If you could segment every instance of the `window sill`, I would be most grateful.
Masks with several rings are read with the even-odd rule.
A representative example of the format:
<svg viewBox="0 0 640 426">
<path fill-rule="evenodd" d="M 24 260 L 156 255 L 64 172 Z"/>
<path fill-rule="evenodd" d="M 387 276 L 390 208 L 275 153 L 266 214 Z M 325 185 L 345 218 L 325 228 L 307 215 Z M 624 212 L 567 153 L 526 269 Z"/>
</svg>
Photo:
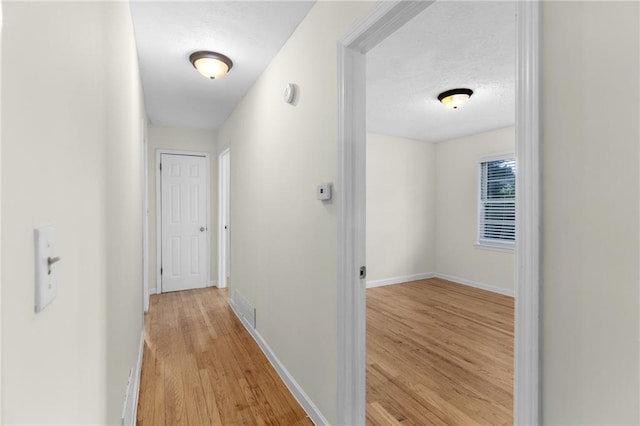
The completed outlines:
<svg viewBox="0 0 640 426">
<path fill-rule="evenodd" d="M 486 242 L 479 242 L 474 244 L 475 247 L 479 249 L 493 251 L 509 253 L 513 253 L 515 250 L 515 244 L 505 244 Z"/>
</svg>

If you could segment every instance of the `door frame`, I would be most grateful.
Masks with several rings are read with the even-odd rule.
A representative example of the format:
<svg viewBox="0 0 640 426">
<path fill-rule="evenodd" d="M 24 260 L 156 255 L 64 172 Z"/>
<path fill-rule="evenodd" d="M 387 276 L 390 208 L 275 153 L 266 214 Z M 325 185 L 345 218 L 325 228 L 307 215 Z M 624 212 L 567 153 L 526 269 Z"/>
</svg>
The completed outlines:
<svg viewBox="0 0 640 426">
<path fill-rule="evenodd" d="M 227 249 L 230 245 L 230 238 L 229 234 L 230 230 L 230 169 L 231 162 L 230 153 L 230 148 L 227 148 L 218 154 L 218 243 L 218 288 L 225 288 L 228 284 L 225 275 L 229 277 L 227 267 L 230 253 Z M 224 181 L 223 176 L 222 159 L 223 155 L 228 155 L 227 183 L 226 194 L 226 200 L 223 199 L 225 191 L 223 189 Z M 226 206 L 227 212 L 227 236 L 228 244 L 224 245 L 223 218 L 223 208 Z"/>
<path fill-rule="evenodd" d="M 380 2 L 371 13 L 359 22 L 337 43 L 338 59 L 338 175 L 339 200 L 338 207 L 338 328 L 337 403 L 338 425 L 365 424 L 366 334 L 366 280 L 358 278 L 360 267 L 365 265 L 366 219 L 366 139 L 365 99 L 366 87 L 366 53 L 432 3 L 402 0 Z M 541 337 L 540 316 L 541 276 L 540 272 L 541 222 L 540 104 L 541 76 L 540 59 L 541 13 L 539 0 L 517 0 L 516 37 L 516 157 L 518 172 L 516 179 L 517 194 L 516 213 L 516 248 L 514 366 L 514 424 L 536 425 L 541 423 L 541 364 L 540 359 Z"/>
<path fill-rule="evenodd" d="M 162 258 L 162 201 L 161 180 L 160 163 L 162 154 L 203 157 L 206 159 L 205 176 L 207 186 L 205 191 L 206 195 L 206 225 L 207 229 L 206 244 L 206 257 L 207 283 L 205 287 L 211 287 L 211 204 L 210 153 L 198 151 L 177 150 L 158 148 L 156 151 L 156 160 L 155 164 L 156 176 L 156 272 L 156 292 L 162 294 L 162 278 L 161 274 Z"/>
<path fill-rule="evenodd" d="M 141 122 L 142 156 L 143 165 L 142 168 L 143 172 L 142 183 L 143 207 L 142 215 L 143 251 L 142 274 L 143 296 L 143 312 L 147 313 L 149 309 L 150 298 L 149 285 L 149 229 L 148 218 L 149 214 L 148 185 L 148 150 L 147 127 L 146 119 L 142 117 Z"/>
</svg>

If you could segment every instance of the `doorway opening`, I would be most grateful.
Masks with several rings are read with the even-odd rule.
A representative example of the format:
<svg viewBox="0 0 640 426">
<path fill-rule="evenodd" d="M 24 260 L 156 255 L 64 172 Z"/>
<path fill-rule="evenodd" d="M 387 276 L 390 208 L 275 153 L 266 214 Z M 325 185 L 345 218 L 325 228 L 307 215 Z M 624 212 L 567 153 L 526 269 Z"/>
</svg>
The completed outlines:
<svg viewBox="0 0 640 426">
<path fill-rule="evenodd" d="M 158 292 L 162 293 L 208 287 L 210 281 L 210 235 L 209 231 L 210 225 L 209 196 L 210 192 L 209 165 L 209 154 L 205 153 L 158 150 L 156 158 L 157 167 L 156 188 L 157 210 L 158 214 L 157 227 L 157 262 Z"/>
<path fill-rule="evenodd" d="M 366 71 L 366 53 L 434 2 L 403 2 L 382 3 L 338 42 L 339 142 L 339 175 L 340 201 L 339 205 L 338 360 L 338 420 L 340 424 L 365 424 L 365 367 L 366 363 L 365 342 L 366 306 L 365 299 L 366 277 L 360 274 L 366 262 L 366 130 L 365 97 L 367 76 Z M 540 76 L 539 63 L 539 2 L 517 2 L 515 159 L 518 169 L 516 180 L 515 306 L 515 333 L 513 412 L 514 424 L 536 424 L 540 422 L 539 339 L 539 277 L 540 214 L 539 101 Z"/>
<path fill-rule="evenodd" d="M 515 2 L 452 2 L 436 1 L 367 53 L 366 180 L 366 288 L 366 417 L 372 423 L 389 421 L 429 422 L 509 424 L 513 423 L 513 344 L 515 213 Z"/>
</svg>

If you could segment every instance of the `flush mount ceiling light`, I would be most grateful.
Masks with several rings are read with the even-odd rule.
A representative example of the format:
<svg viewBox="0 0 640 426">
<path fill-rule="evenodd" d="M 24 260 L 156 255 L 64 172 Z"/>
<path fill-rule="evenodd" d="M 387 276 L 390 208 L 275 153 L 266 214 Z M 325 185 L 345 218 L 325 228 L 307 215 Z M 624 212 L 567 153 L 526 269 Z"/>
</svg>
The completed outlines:
<svg viewBox="0 0 640 426">
<path fill-rule="evenodd" d="M 233 62 L 226 56 L 216 52 L 206 51 L 197 51 L 190 55 L 189 59 L 193 66 L 204 76 L 211 79 L 218 79 L 224 76 L 233 67 Z"/>
<path fill-rule="evenodd" d="M 452 109 L 457 109 L 468 101 L 473 92 L 471 89 L 465 88 L 456 88 L 458 89 L 453 89 L 443 92 L 438 95 L 438 100 L 446 107 Z"/>
</svg>

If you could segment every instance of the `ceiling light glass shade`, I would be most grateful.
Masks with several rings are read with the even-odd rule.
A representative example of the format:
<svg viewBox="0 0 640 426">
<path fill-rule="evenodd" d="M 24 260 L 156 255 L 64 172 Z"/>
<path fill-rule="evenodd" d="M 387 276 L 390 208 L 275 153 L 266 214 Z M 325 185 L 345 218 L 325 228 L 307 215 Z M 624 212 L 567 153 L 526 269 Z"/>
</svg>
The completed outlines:
<svg viewBox="0 0 640 426">
<path fill-rule="evenodd" d="M 452 109 L 457 109 L 468 101 L 473 92 L 471 89 L 459 88 L 461 89 L 454 89 L 443 92 L 438 96 L 438 100 L 446 107 Z"/>
<path fill-rule="evenodd" d="M 215 52 L 203 51 L 199 51 L 190 55 L 190 61 L 195 68 L 204 76 L 211 79 L 218 79 L 226 75 L 233 65 L 232 61 L 224 55 Z"/>
</svg>

